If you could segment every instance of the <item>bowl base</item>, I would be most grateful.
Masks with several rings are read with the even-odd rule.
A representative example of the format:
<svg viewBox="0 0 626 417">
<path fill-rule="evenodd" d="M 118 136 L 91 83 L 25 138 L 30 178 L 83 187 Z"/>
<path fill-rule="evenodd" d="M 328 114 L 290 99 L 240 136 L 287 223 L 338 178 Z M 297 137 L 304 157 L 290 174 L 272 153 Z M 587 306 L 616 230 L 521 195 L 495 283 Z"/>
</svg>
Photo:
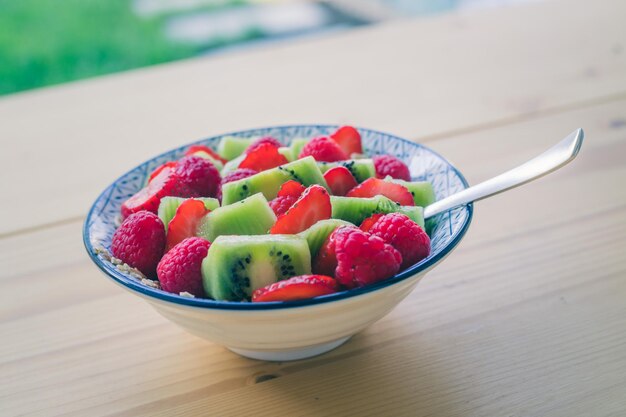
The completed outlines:
<svg viewBox="0 0 626 417">
<path fill-rule="evenodd" d="M 267 361 L 290 361 L 308 358 L 325 353 L 338 347 L 347 341 L 352 336 L 348 336 L 333 341 L 318 345 L 295 349 L 279 350 L 255 350 L 241 349 L 228 347 L 228 349 L 237 354 L 248 358 Z"/>
</svg>

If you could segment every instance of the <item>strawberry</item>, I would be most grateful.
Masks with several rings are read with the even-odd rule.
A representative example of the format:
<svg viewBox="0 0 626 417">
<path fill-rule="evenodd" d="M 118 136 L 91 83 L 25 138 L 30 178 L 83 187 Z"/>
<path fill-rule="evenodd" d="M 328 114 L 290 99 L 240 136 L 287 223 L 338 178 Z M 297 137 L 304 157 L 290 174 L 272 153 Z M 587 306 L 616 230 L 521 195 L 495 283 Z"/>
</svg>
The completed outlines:
<svg viewBox="0 0 626 417">
<path fill-rule="evenodd" d="M 270 234 L 296 234 L 308 228 L 318 221 L 330 218 L 332 209 L 329 195 L 325 188 L 319 185 L 310 185 L 292 206 L 282 215 L 277 220 L 270 230 Z"/>
<path fill-rule="evenodd" d="M 336 280 L 331 277 L 322 275 L 302 275 L 283 280 L 258 289 L 253 292 L 252 298 L 252 302 L 289 301 L 307 299 L 337 292 L 339 288 Z"/>
<path fill-rule="evenodd" d="M 298 198 L 306 189 L 303 185 L 298 182 L 294 180 L 290 180 L 284 183 L 283 183 L 279 190 L 277 195 L 278 197 L 289 196 Z"/>
<path fill-rule="evenodd" d="M 144 210 L 156 213 L 162 197 L 168 196 L 189 197 L 194 197 L 199 195 L 182 182 L 172 167 L 163 167 L 159 173 L 142 189 L 123 203 L 121 207 L 121 213 L 124 218 L 133 213 Z"/>
<path fill-rule="evenodd" d="M 339 128 L 338 127 L 337 131 L 330 136 L 339 145 L 346 155 L 350 155 L 354 153 L 358 154 L 362 154 L 363 152 L 361 137 L 358 131 L 354 127 L 350 126 L 343 126 Z"/>
<path fill-rule="evenodd" d="M 176 167 L 177 162 L 175 161 L 170 161 L 163 164 L 158 167 L 151 173 L 149 177 L 148 182 L 152 181 L 161 171 L 167 167 L 172 168 Z"/>
<path fill-rule="evenodd" d="M 245 151 L 246 154 L 248 154 L 255 151 L 258 147 L 266 143 L 267 143 L 271 144 L 277 148 L 281 147 L 282 145 L 277 139 L 267 136 L 269 137 L 263 137 L 252 142 Z"/>
<path fill-rule="evenodd" d="M 415 206 L 413 197 L 406 187 L 395 183 L 389 182 L 376 178 L 370 178 L 351 190 L 345 195 L 348 197 L 373 197 L 377 195 L 382 195 L 402 205 L 409 206 Z"/>
<path fill-rule="evenodd" d="M 379 213 L 377 214 L 375 214 L 364 220 L 363 221 L 360 226 L 360 229 L 368 233 L 373 226 L 383 215 L 384 214 Z"/>
<path fill-rule="evenodd" d="M 217 160 L 218 160 L 224 164 L 229 161 L 220 156 L 220 155 L 207 146 L 203 145 L 193 145 L 189 147 L 185 153 L 185 156 L 191 155 L 197 152 L 204 152 L 206 153 L 213 158 Z"/>
<path fill-rule="evenodd" d="M 278 148 L 272 143 L 263 143 L 258 146 L 243 159 L 238 168 L 245 168 L 252 169 L 259 172 L 279 166 L 288 163 L 286 157 L 278 152 Z"/>
<path fill-rule="evenodd" d="M 166 252 L 180 242 L 189 237 L 196 236 L 196 232 L 199 224 L 203 216 L 209 212 L 202 201 L 193 199 L 187 199 L 177 209 L 175 214 L 168 226 L 167 235 Z"/>
<path fill-rule="evenodd" d="M 312 139 L 307 143 L 305 144 L 300 153 L 299 158 L 302 158 L 308 156 L 313 156 L 316 161 L 325 162 L 332 162 L 349 159 L 347 155 L 335 141 L 328 137 L 323 136 Z"/>
<path fill-rule="evenodd" d="M 350 190 L 358 185 L 357 181 L 347 168 L 343 166 L 337 166 L 324 173 L 324 178 L 331 189 L 333 195 L 340 196 L 345 196 Z"/>
</svg>

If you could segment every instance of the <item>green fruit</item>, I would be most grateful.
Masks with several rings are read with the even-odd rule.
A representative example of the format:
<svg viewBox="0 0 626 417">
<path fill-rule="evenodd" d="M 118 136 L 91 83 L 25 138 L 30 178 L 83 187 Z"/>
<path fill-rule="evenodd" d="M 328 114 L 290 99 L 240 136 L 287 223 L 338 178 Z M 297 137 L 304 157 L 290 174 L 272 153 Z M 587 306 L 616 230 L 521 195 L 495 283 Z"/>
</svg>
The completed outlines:
<svg viewBox="0 0 626 417">
<path fill-rule="evenodd" d="M 304 146 L 308 143 L 309 139 L 299 138 L 295 138 L 291 141 L 290 148 L 292 149 L 292 153 L 294 157 L 294 160 L 298 159 L 301 152 Z"/>
<path fill-rule="evenodd" d="M 311 258 L 314 258 L 325 241 L 332 232 L 339 226 L 354 226 L 352 223 L 338 219 L 328 219 L 319 221 L 307 229 L 297 234 L 306 239 L 311 253 Z"/>
<path fill-rule="evenodd" d="M 265 235 L 261 236 L 220 236 L 211 245 L 207 255 L 202 264 L 203 287 L 208 296 L 217 300 L 239 301 L 249 299 L 253 291 L 278 281 L 292 277 L 311 273 L 311 259 L 307 241 L 303 238 L 296 235 Z"/>
<path fill-rule="evenodd" d="M 207 214 L 201 221 L 199 225 L 197 235 L 211 242 L 221 235 L 259 235 L 267 233 L 276 220 L 276 216 L 263 195 L 259 193 L 247 198 L 235 204 L 218 208 Z"/>
<path fill-rule="evenodd" d="M 161 220 L 165 226 L 165 230 L 167 231 L 169 223 L 176 213 L 178 208 L 186 198 L 168 196 L 161 198 L 160 204 L 158 210 L 158 216 Z M 206 209 L 210 210 L 214 210 L 220 206 L 219 201 L 214 198 L 203 198 L 193 198 L 204 202 Z"/>
<path fill-rule="evenodd" d="M 385 214 L 395 212 L 399 212 L 405 214 L 419 225 L 424 228 L 423 208 L 416 206 L 402 206 L 379 194 L 378 196 L 369 198 L 359 198 L 331 196 L 332 214 L 332 218 L 344 220 L 352 223 L 356 225 L 361 225 L 362 221 L 374 214 L 381 213 Z"/>
<path fill-rule="evenodd" d="M 205 159 L 207 159 L 220 171 L 223 169 L 224 165 L 221 161 L 216 159 L 206 152 L 204 151 L 197 151 L 192 154 L 192 155 L 201 157 Z"/>
<path fill-rule="evenodd" d="M 243 154 L 229 161 L 225 164 L 224 165 L 222 170 L 221 171 L 221 176 L 223 177 L 227 175 L 227 174 L 236 170 L 245 157 Z"/>
<path fill-rule="evenodd" d="M 218 145 L 218 154 L 229 161 L 241 155 L 252 142 L 257 139 L 257 137 L 245 138 L 236 137 L 232 136 L 226 136 L 221 138 L 220 142 Z"/>
<path fill-rule="evenodd" d="M 313 157 L 309 156 L 281 166 L 268 170 L 259 173 L 247 178 L 225 184 L 222 188 L 222 204 L 226 205 L 234 203 L 256 193 L 262 193 L 269 200 L 275 198 L 282 184 L 289 180 L 295 180 L 306 186 L 314 184 L 318 184 L 323 186 L 330 191 L 328 186 L 320 170 Z"/>
<path fill-rule="evenodd" d="M 359 183 L 364 181 L 369 178 L 376 176 L 375 166 L 374 165 L 372 159 L 351 159 L 351 160 L 332 162 L 317 162 L 323 174 L 330 169 L 337 166 L 343 166 L 348 169 Z"/>
<path fill-rule="evenodd" d="M 435 202 L 436 198 L 434 190 L 432 184 L 426 181 L 407 182 L 407 181 L 392 178 L 388 176 L 384 180 L 402 185 L 408 189 L 413 196 L 416 207 L 417 206 L 425 207 Z"/>
<path fill-rule="evenodd" d="M 291 162 L 297 159 L 294 155 L 293 153 L 293 149 L 289 147 L 279 147 L 278 150 L 278 152 L 284 156 L 290 162 Z"/>
</svg>

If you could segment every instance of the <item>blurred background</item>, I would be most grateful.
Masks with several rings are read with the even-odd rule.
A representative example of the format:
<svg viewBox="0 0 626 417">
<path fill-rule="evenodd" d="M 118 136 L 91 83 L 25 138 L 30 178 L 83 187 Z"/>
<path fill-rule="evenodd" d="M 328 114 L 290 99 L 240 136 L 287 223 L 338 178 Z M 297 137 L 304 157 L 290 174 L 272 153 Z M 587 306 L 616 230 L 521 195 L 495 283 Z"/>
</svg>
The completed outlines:
<svg viewBox="0 0 626 417">
<path fill-rule="evenodd" d="M 333 32 L 350 30 L 358 27 L 410 17 L 443 13 L 460 9 L 490 7 L 535 0 L 373 0 L 283 1 L 211 0 L 0 0 L 0 96 L 32 89 L 196 56 L 223 53 L 236 49 L 261 47 L 274 42 L 285 42 L 302 37 L 321 36 Z"/>
</svg>

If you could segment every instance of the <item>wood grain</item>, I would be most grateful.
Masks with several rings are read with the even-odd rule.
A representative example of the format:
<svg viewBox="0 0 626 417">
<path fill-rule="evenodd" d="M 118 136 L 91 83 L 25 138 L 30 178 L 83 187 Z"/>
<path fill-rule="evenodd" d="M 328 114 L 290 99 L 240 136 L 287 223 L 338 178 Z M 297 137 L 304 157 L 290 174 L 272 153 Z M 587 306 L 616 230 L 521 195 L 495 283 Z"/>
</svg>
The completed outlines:
<svg viewBox="0 0 626 417">
<path fill-rule="evenodd" d="M 211 58 L 202 58 L 0 99 L 0 137 L 4 138 L 0 164 L 10 172 L 32 167 L 48 175 L 26 175 L 14 182 L 9 176 L 0 176 L 0 189 L 20 200 L 36 189 L 38 196 L 37 205 L 1 205 L 0 210 L 0 233 L 5 234 L 84 215 L 90 203 L 111 180 L 142 161 L 168 149 L 207 136 L 250 127 L 295 123 L 349 123 L 393 132 L 420 140 L 514 121 L 543 112 L 549 113 L 624 97 L 626 93 L 626 27 L 623 23 L 626 4 L 619 0 L 601 0 L 590 7 L 587 1 L 553 1 L 486 11 L 458 13 L 430 19 L 407 20 L 332 37 Z M 63 164 L 52 162 L 62 148 Z"/>
</svg>

